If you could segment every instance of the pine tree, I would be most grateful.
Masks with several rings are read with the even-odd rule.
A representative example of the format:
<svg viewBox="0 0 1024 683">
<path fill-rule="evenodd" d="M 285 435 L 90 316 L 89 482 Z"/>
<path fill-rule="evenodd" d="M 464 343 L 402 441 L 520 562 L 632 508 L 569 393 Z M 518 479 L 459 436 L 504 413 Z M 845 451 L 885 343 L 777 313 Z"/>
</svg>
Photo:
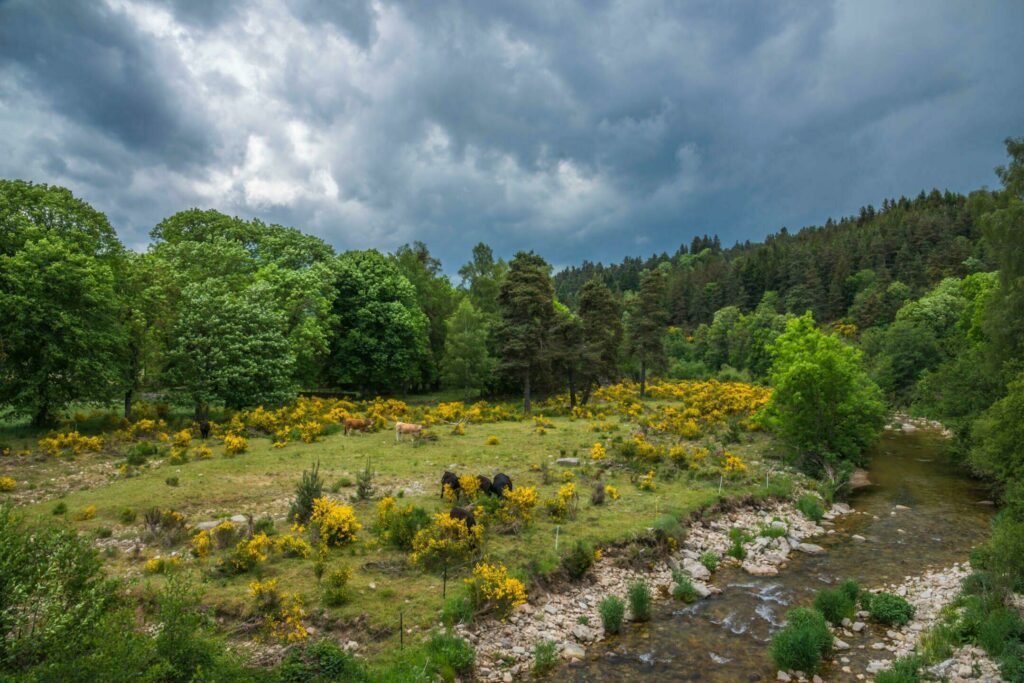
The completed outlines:
<svg viewBox="0 0 1024 683">
<path fill-rule="evenodd" d="M 592 386 L 603 381 L 614 381 L 618 374 L 618 357 L 623 335 L 621 306 L 607 286 L 599 279 L 592 279 L 584 285 L 580 291 L 579 314 L 582 326 L 582 403 L 587 403 Z"/>
<path fill-rule="evenodd" d="M 640 363 L 640 397 L 646 396 L 646 376 L 648 368 L 660 366 L 666 361 L 663 340 L 668 318 L 665 303 L 665 277 L 661 270 L 651 270 L 643 274 L 635 307 L 629 319 L 629 344 L 630 354 Z"/>
</svg>

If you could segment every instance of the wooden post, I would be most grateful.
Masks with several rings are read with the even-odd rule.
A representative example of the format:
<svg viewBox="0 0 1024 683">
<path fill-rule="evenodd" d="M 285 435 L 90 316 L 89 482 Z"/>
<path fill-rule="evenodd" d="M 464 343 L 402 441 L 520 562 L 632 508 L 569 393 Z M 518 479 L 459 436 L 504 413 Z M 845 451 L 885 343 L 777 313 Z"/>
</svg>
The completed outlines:
<svg viewBox="0 0 1024 683">
<path fill-rule="evenodd" d="M 447 570 L 447 564 L 445 564 L 443 572 L 443 598 L 446 598 Z"/>
<path fill-rule="evenodd" d="M 400 625 L 399 623 L 400 629 L 400 649 L 404 649 L 404 627 L 403 612 L 404 611 L 400 610 Z"/>
<path fill-rule="evenodd" d="M 720 496 L 722 492 L 722 488 L 724 480 L 724 474 L 720 476 L 720 483 L 718 493 Z"/>
<path fill-rule="evenodd" d="M 559 539 L 560 525 L 556 525 L 555 544 L 555 549 L 556 553 L 558 551 Z"/>
</svg>

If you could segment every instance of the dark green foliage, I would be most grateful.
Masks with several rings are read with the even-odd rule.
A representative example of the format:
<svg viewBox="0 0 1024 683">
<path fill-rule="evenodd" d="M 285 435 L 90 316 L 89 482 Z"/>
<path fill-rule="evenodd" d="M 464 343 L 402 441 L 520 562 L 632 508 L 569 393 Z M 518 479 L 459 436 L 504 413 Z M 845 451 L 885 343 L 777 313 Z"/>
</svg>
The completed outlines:
<svg viewBox="0 0 1024 683">
<path fill-rule="evenodd" d="M 677 570 L 672 573 L 674 584 L 672 591 L 673 598 L 684 602 L 688 604 L 696 601 L 699 597 L 689 577 Z"/>
<path fill-rule="evenodd" d="M 594 558 L 593 548 L 581 541 L 576 541 L 569 553 L 562 558 L 562 565 L 566 572 L 572 580 L 579 580 L 584 576 L 593 564 Z"/>
<path fill-rule="evenodd" d="M 861 591 L 859 584 L 854 579 L 846 579 L 837 586 L 837 589 L 845 595 L 852 601 L 856 603 Z"/>
<path fill-rule="evenodd" d="M 660 368 L 665 365 L 664 334 L 669 318 L 666 306 L 666 279 L 663 271 L 655 269 L 643 273 L 635 305 L 628 318 L 628 350 L 639 367 L 640 391 L 641 397 L 645 395 L 647 370 Z"/>
<path fill-rule="evenodd" d="M 134 524 L 137 518 L 137 512 L 132 508 L 124 508 L 119 514 L 119 519 L 121 523 L 127 525 Z"/>
<path fill-rule="evenodd" d="M 599 612 L 602 620 L 602 624 L 605 631 L 610 634 L 617 634 L 620 632 L 625 612 L 625 604 L 622 599 L 616 596 L 608 596 L 599 604 Z"/>
<path fill-rule="evenodd" d="M 534 662 L 533 665 L 533 673 L 538 676 L 542 676 L 552 670 L 555 666 L 557 662 L 556 651 L 556 643 L 550 640 L 538 641 L 534 646 L 533 651 Z"/>
<path fill-rule="evenodd" d="M 344 682 L 358 683 L 370 680 L 366 667 L 352 655 L 342 650 L 334 643 L 328 640 L 323 640 L 303 648 L 291 648 L 285 658 L 273 673 L 271 679 L 273 683 L 329 683 Z"/>
<path fill-rule="evenodd" d="M 308 523 L 313 511 L 313 501 L 323 496 L 323 481 L 319 474 L 319 459 L 309 471 L 304 470 L 301 478 L 295 489 L 295 495 L 291 504 L 288 517 L 290 520 L 304 525 Z"/>
<path fill-rule="evenodd" d="M 815 522 L 819 522 L 823 519 L 824 511 L 817 497 L 809 494 L 805 494 L 799 498 L 796 504 L 797 509 L 808 518 Z"/>
<path fill-rule="evenodd" d="M 879 673 L 875 678 L 875 683 L 916 683 L 921 680 L 918 670 L 923 666 L 924 662 L 921 657 L 913 656 L 907 656 L 894 661 L 890 669 Z"/>
<path fill-rule="evenodd" d="M 830 623 L 839 626 L 844 618 L 852 618 L 855 612 L 855 599 L 850 597 L 847 592 L 839 588 L 820 590 L 815 597 L 813 605 L 825 618 Z"/>
<path fill-rule="evenodd" d="M 458 676 L 464 675 L 472 669 L 475 659 L 475 653 L 471 645 L 465 640 L 449 633 L 433 632 L 424 647 L 431 670 L 448 682 Z"/>
<path fill-rule="evenodd" d="M 165 480 L 166 485 L 171 487 L 175 487 L 179 486 L 179 479 L 176 475 L 172 477 L 167 477 Z"/>
<path fill-rule="evenodd" d="M 1024 643 L 1018 642 L 1012 642 L 1007 644 L 1002 655 L 998 661 L 1000 673 L 1003 678 L 1011 683 L 1024 683 Z"/>
<path fill-rule="evenodd" d="M 718 567 L 720 559 L 716 553 L 712 551 L 708 551 L 701 554 L 700 558 L 700 562 L 712 573 L 716 571 Z"/>
<path fill-rule="evenodd" d="M 369 456 L 368 455 L 366 462 L 365 468 L 356 474 L 356 496 L 357 500 L 367 500 L 373 497 L 373 481 L 376 473 L 372 468 Z"/>
<path fill-rule="evenodd" d="M 638 581 L 629 585 L 627 595 L 629 602 L 632 621 L 643 622 L 649 621 L 651 617 L 651 611 L 652 595 L 649 587 L 644 581 Z"/>
<path fill-rule="evenodd" d="M 770 654 L 777 667 L 782 670 L 796 670 L 814 674 L 820 665 L 823 658 L 832 652 L 833 637 L 822 614 L 809 608 L 795 608 L 787 613 L 785 627 L 776 633 L 771 642 Z"/>
<path fill-rule="evenodd" d="M 276 533 L 275 523 L 273 518 L 268 515 L 261 517 L 254 522 L 253 529 L 253 533 L 257 535 L 261 533 L 271 536 Z"/>
<path fill-rule="evenodd" d="M 379 530 L 388 543 L 396 547 L 406 550 L 411 550 L 413 539 L 418 531 L 431 524 L 431 516 L 426 510 L 417 506 L 410 509 L 408 513 L 398 512 L 390 516 L 386 528 Z"/>
<path fill-rule="evenodd" d="M 1002 656 L 1006 647 L 1013 642 L 1020 642 L 1024 637 L 1024 622 L 1015 609 L 1000 607 L 989 612 L 984 620 L 980 623 L 977 635 L 977 641 L 989 654 L 995 658 Z"/>
<path fill-rule="evenodd" d="M 68 509 L 66 503 L 63 501 L 58 501 L 54 506 L 50 512 L 55 516 L 61 516 L 66 514 Z"/>
<path fill-rule="evenodd" d="M 134 466 L 139 466 L 144 465 L 148 458 L 158 454 L 161 450 L 154 444 L 147 441 L 140 441 L 130 446 L 126 452 L 125 457 L 127 464 Z"/>
<path fill-rule="evenodd" d="M 907 623 L 913 618 L 916 609 L 902 597 L 889 593 L 864 593 L 861 597 L 861 605 L 870 613 L 871 620 L 884 625 L 902 625 Z"/>
<path fill-rule="evenodd" d="M 729 556 L 741 561 L 745 559 L 748 553 L 743 545 L 753 539 L 739 527 L 732 527 L 729 532 L 729 536 L 731 544 L 726 553 Z"/>
</svg>

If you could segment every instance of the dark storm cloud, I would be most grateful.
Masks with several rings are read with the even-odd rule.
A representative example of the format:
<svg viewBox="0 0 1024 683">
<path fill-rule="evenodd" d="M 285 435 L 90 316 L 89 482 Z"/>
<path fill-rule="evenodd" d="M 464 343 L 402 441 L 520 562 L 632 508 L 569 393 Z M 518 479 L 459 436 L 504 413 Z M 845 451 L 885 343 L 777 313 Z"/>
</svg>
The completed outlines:
<svg viewBox="0 0 1024 683">
<path fill-rule="evenodd" d="M 130 245 L 141 248 L 150 227 L 168 213 L 194 204 L 284 222 L 320 234 L 340 248 L 393 247 L 407 240 L 422 239 L 454 270 L 476 240 L 488 241 L 502 254 L 533 247 L 557 264 L 674 249 L 697 233 L 718 232 L 725 242 L 757 238 L 784 225 L 795 228 L 933 186 L 965 191 L 994 181 L 991 168 L 1002 161 L 1001 138 L 1024 133 L 1024 83 L 1015 70 L 1024 55 L 1017 33 L 1024 24 L 1024 5 L 1014 3 L 720 2 L 389 2 L 311 0 L 234 2 L 115 0 L 93 3 L 46 3 L 13 0 L 0 4 L 0 175 L 66 184 L 111 216 Z"/>
</svg>

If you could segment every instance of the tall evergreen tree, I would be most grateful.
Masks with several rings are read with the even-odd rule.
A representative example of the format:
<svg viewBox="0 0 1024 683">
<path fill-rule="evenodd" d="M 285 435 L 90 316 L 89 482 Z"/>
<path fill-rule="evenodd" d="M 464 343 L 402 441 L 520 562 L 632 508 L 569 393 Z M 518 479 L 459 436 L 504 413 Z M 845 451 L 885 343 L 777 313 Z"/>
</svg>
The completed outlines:
<svg viewBox="0 0 1024 683">
<path fill-rule="evenodd" d="M 663 338 L 666 329 L 668 317 L 665 301 L 666 284 L 663 270 L 657 269 L 647 271 L 643 274 L 637 299 L 628 321 L 629 339 L 629 352 L 640 365 L 640 395 L 645 397 L 647 373 L 650 368 L 662 366 L 665 361 Z"/>
<path fill-rule="evenodd" d="M 531 378 L 548 361 L 550 327 L 554 319 L 554 295 L 549 265 L 538 255 L 532 252 L 517 252 L 509 266 L 509 271 L 501 286 L 498 301 L 501 316 L 496 331 L 500 352 L 500 368 L 509 375 L 517 378 L 522 384 L 524 401 L 523 405 L 524 413 L 529 415 L 531 408 Z"/>
<path fill-rule="evenodd" d="M 579 315 L 582 327 L 581 372 L 582 403 L 587 404 L 593 384 L 618 379 L 618 358 L 622 343 L 623 330 L 621 306 L 609 288 L 600 280 L 595 278 L 587 282 L 580 291 L 579 304 Z"/>
</svg>

